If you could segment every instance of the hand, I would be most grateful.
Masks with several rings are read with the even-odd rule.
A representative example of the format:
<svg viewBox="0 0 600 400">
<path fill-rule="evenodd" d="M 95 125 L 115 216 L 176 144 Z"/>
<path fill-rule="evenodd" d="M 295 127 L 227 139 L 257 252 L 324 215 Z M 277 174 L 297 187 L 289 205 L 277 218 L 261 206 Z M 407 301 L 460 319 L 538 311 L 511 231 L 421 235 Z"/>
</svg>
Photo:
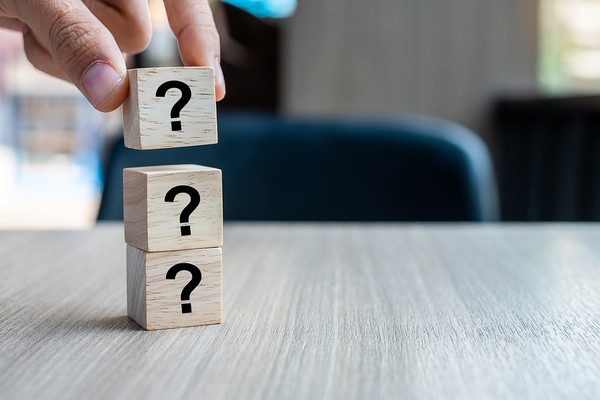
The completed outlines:
<svg viewBox="0 0 600 400">
<path fill-rule="evenodd" d="M 101 111 L 113 111 L 127 98 L 126 66 L 123 54 L 141 52 L 148 44 L 151 37 L 151 26 L 147 0 L 0 0 L 0 27 L 23 31 L 25 54 L 35 67 L 54 76 L 70 81 L 83 93 L 94 107 Z M 225 85 L 220 63 L 220 42 L 208 0 L 164 0 L 170 25 L 177 38 L 182 59 L 185 65 L 200 65 L 213 66 L 215 73 L 215 87 L 217 101 L 225 96 Z"/>
</svg>

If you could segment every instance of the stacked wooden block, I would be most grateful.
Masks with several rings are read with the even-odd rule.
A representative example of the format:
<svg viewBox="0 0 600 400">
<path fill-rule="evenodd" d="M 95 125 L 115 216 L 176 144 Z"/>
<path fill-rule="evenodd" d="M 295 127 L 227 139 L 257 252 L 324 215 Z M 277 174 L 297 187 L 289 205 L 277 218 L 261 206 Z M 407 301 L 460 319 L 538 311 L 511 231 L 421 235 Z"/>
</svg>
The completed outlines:
<svg viewBox="0 0 600 400">
<path fill-rule="evenodd" d="M 219 169 L 196 165 L 167 165 L 124 169 L 123 175 L 125 239 L 127 243 L 127 300 L 129 316 L 147 330 L 221 323 L 223 218 L 222 213 L 222 177 Z M 139 150 L 169 148 L 217 143 L 216 110 L 213 71 L 207 67 L 163 68 L 129 70 L 130 94 L 123 110 L 125 146 Z"/>
</svg>

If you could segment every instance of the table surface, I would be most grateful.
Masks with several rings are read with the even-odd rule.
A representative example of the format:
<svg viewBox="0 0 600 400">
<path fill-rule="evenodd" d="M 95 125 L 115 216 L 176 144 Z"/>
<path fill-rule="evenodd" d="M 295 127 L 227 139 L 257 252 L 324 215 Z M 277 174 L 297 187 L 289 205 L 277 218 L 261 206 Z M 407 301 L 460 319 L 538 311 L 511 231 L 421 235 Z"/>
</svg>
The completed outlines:
<svg viewBox="0 0 600 400">
<path fill-rule="evenodd" d="M 551 399 L 600 398 L 600 225 L 537 225 L 233 224 L 225 226 L 223 321 L 222 325 L 146 332 L 126 317 L 125 249 L 122 224 L 107 224 L 82 232 L 0 232 L 0 398 L 111 399 L 194 398 L 221 399 L 367 399 L 390 398 L 431 399 Z"/>
</svg>

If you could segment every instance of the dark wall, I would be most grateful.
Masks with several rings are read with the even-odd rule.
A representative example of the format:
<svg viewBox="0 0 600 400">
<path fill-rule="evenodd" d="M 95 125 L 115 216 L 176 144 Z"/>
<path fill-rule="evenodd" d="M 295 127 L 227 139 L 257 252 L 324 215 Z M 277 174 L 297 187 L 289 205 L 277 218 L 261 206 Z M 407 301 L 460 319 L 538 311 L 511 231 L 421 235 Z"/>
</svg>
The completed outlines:
<svg viewBox="0 0 600 400">
<path fill-rule="evenodd" d="M 504 220 L 515 221 L 599 221 L 600 215 L 600 96 L 591 97 L 513 100 L 509 99 L 499 101 L 493 110 L 493 125 L 494 137 L 498 147 L 497 158 L 502 216 Z"/>
</svg>

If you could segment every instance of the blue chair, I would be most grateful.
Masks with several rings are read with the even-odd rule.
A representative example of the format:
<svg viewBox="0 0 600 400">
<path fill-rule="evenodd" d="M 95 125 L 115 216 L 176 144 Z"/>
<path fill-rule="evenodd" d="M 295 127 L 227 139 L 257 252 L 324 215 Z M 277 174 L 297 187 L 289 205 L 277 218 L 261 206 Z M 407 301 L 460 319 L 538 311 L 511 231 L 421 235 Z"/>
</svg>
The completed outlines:
<svg viewBox="0 0 600 400">
<path fill-rule="evenodd" d="M 348 120 L 300 120 L 262 114 L 219 114 L 219 145 L 145 151 L 126 149 L 121 138 L 112 146 L 105 171 L 105 185 L 98 220 L 119 220 L 123 219 L 122 192 L 122 169 L 127 167 L 192 163 L 223 169 L 224 215 L 225 220 L 286 221 L 488 221 L 497 219 L 498 212 L 495 181 L 488 151 L 479 137 L 454 124 L 434 120 L 372 121 Z"/>
</svg>

